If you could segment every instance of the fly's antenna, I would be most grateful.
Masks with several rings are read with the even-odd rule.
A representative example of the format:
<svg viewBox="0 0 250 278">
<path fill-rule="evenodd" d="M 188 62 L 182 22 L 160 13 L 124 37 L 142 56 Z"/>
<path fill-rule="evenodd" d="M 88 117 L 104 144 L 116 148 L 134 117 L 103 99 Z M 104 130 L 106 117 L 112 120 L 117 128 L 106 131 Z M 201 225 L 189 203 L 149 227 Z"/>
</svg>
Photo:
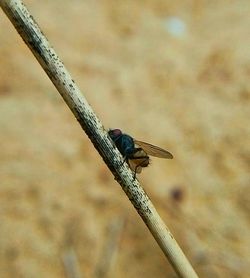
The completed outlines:
<svg viewBox="0 0 250 278">
<path fill-rule="evenodd" d="M 133 173 L 126 164 L 122 164 L 123 159 L 117 148 L 115 148 L 108 134 L 76 84 L 63 64 L 56 53 L 51 47 L 48 41 L 41 31 L 38 25 L 21 0 L 1 0 L 0 4 L 3 10 L 34 55 L 55 86 L 89 138 L 117 180 L 137 211 L 164 253 L 175 270 L 179 277 L 190 278 L 198 277 L 191 265 L 187 259 L 171 233 L 160 217 L 146 193 L 141 186 L 138 181 L 133 179 Z"/>
</svg>

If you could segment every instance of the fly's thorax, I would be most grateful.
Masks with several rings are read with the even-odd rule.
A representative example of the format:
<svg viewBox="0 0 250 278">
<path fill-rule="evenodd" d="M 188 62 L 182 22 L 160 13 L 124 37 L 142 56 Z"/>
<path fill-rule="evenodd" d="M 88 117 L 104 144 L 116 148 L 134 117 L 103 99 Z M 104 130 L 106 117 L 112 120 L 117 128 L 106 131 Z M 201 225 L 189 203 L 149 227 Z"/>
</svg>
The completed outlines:
<svg viewBox="0 0 250 278">
<path fill-rule="evenodd" d="M 134 143 L 133 138 L 128 135 L 124 134 L 119 138 L 119 140 L 117 142 L 117 146 L 119 150 L 122 154 L 123 156 L 127 156 L 132 154 L 134 151 Z"/>
</svg>

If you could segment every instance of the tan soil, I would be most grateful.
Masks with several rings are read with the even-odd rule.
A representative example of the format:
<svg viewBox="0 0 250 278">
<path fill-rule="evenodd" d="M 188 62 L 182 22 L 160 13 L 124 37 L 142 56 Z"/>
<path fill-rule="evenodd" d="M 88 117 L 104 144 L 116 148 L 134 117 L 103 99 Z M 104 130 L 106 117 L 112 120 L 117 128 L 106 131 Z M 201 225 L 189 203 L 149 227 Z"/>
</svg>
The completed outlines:
<svg viewBox="0 0 250 278">
<path fill-rule="evenodd" d="M 198 273 L 202 277 L 250 277 L 250 185 L 249 181 L 250 151 L 249 136 L 250 100 L 250 1 L 111 1 L 30 1 L 25 2 L 35 18 L 80 87 L 91 105 L 107 128 L 120 128 L 136 138 L 164 147 L 174 154 L 174 161 L 153 159 L 150 167 L 142 172 L 139 178 L 150 197 Z M 0 277 L 70 277 L 68 264 L 82 277 L 177 277 L 150 234 L 65 104 L 5 15 L 1 11 L 0 22 L 0 250 Z M 185 33 L 177 37 L 167 30 L 166 22 L 169 16 L 178 16 L 186 25 Z M 110 257 L 107 247 L 114 251 Z"/>
</svg>

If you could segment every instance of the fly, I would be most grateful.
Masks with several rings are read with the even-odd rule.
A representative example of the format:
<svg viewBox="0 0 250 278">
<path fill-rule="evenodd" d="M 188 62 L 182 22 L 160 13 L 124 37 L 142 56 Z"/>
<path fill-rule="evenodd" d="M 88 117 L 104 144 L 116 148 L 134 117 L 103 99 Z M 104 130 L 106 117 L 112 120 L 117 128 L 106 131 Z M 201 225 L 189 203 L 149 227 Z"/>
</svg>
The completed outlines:
<svg viewBox="0 0 250 278">
<path fill-rule="evenodd" d="M 173 155 L 169 152 L 161 148 L 148 143 L 133 139 L 132 137 L 124 133 L 119 129 L 108 130 L 108 133 L 111 138 L 122 155 L 124 159 L 128 164 L 132 171 L 134 171 L 134 178 L 136 178 L 136 174 L 141 172 L 143 168 L 149 166 L 149 155 L 161 158 L 172 159 Z"/>
</svg>

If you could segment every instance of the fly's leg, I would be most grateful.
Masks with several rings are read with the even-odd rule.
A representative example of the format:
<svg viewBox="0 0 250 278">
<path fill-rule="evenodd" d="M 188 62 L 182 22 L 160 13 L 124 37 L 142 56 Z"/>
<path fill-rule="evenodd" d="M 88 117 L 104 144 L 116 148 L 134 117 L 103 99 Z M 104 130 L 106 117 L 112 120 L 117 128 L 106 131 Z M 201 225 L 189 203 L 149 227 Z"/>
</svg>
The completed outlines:
<svg viewBox="0 0 250 278">
<path fill-rule="evenodd" d="M 125 156 L 121 165 L 122 167 L 124 163 L 127 162 L 128 159 L 127 156 Z"/>
<path fill-rule="evenodd" d="M 133 177 L 134 182 L 136 178 L 136 169 L 135 169 Z M 136 166 L 136 168 L 137 168 L 137 167 Z"/>
<path fill-rule="evenodd" d="M 121 165 L 122 166 L 126 161 L 128 164 L 128 158 L 129 157 L 125 156 L 123 161 Z M 135 169 L 133 177 L 133 180 L 137 179 L 136 178 L 136 170 L 137 169 Z M 139 166 L 141 166 L 139 165 L 137 166 L 135 167 L 137 168 Z"/>
</svg>

